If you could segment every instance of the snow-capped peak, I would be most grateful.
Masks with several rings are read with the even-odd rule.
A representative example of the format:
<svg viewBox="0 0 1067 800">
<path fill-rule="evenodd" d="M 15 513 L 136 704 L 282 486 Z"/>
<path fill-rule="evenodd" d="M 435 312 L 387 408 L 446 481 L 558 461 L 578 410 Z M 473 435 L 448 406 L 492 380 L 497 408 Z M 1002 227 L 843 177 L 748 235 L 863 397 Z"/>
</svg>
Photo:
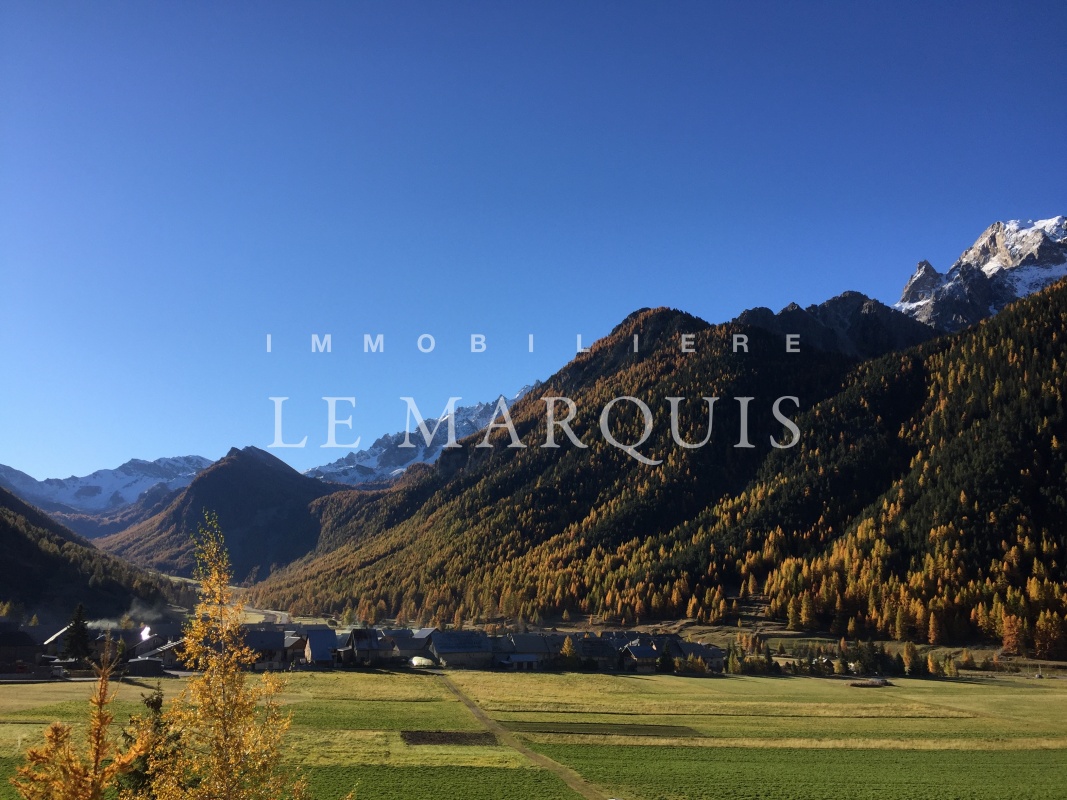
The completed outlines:
<svg viewBox="0 0 1067 800">
<path fill-rule="evenodd" d="M 98 470 L 87 476 L 73 476 L 63 479 L 52 478 L 38 481 L 26 474 L 12 468 L 0 465 L 0 484 L 32 503 L 49 508 L 64 507 L 75 511 L 90 513 L 118 510 L 137 501 L 143 493 L 161 484 L 171 491 L 188 486 L 196 475 L 214 462 L 209 459 L 198 456 L 182 456 L 148 461 L 133 459 L 113 469 Z"/>
<path fill-rule="evenodd" d="M 331 463 L 308 470 L 303 474 L 324 480 L 354 485 L 386 481 L 401 475 L 411 464 L 436 462 L 448 440 L 448 413 L 436 420 L 439 424 L 430 442 L 426 443 L 421 433 L 416 431 L 409 435 L 402 431 L 380 437 L 368 448 L 353 452 Z M 536 383 L 523 389 L 510 400 L 502 394 L 490 402 L 481 402 L 473 405 L 456 407 L 452 415 L 457 440 L 481 431 L 494 419 L 499 404 L 502 400 L 508 408 L 526 393 L 541 385 Z M 414 447 L 402 447 L 406 437 Z"/>
<path fill-rule="evenodd" d="M 959 330 L 995 313 L 1014 300 L 1037 291 L 1067 276 L 1067 217 L 1057 216 L 1050 219 L 997 222 L 987 228 L 972 246 L 965 251 L 947 273 L 941 275 L 927 262 L 922 262 L 905 287 L 896 308 L 927 324 L 949 331 Z"/>
</svg>

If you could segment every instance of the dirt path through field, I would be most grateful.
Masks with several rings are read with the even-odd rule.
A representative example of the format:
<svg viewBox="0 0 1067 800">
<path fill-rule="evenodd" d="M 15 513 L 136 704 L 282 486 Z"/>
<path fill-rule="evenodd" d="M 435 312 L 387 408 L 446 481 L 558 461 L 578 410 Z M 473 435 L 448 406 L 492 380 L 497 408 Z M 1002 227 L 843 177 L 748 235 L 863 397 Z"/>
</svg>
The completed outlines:
<svg viewBox="0 0 1067 800">
<path fill-rule="evenodd" d="M 577 793 L 588 800 L 612 800 L 598 788 L 584 779 L 581 775 L 570 768 L 534 751 L 522 743 L 513 733 L 491 718 L 445 674 L 439 673 L 449 689 L 471 712 L 479 722 L 495 735 L 500 742 L 515 750 L 535 764 L 555 774 Z"/>
</svg>

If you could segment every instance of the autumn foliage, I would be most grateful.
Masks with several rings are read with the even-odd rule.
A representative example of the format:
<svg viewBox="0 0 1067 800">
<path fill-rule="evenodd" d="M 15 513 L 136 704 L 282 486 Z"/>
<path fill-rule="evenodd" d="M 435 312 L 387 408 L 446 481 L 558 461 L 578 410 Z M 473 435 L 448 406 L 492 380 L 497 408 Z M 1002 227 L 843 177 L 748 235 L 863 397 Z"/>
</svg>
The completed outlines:
<svg viewBox="0 0 1067 800">
<path fill-rule="evenodd" d="M 305 797 L 305 784 L 293 780 L 293 769 L 281 767 L 282 743 L 291 721 L 277 703 L 282 681 L 269 673 L 258 679 L 248 673 L 256 654 L 246 645 L 240 623 L 243 606 L 230 587 L 231 573 L 223 536 L 215 516 L 207 513 L 196 542 L 197 574 L 201 588 L 200 600 L 187 627 L 183 648 L 185 663 L 201 674 L 190 679 L 186 689 L 164 714 L 164 728 L 181 742 L 179 747 L 162 746 L 149 756 L 148 771 L 156 800 L 270 800 Z"/>
<path fill-rule="evenodd" d="M 110 683 L 114 666 L 108 646 L 101 663 L 97 668 L 97 682 L 90 700 L 90 713 L 84 751 L 75 745 L 72 726 L 58 722 L 53 722 L 45 732 L 45 745 L 29 749 L 26 755 L 28 764 L 18 768 L 16 776 L 10 781 L 24 800 L 102 800 L 108 790 L 114 786 L 117 778 L 130 769 L 135 761 L 144 754 L 149 743 L 143 738 L 137 738 L 125 749 L 120 748 L 112 731 L 113 715 L 108 707 L 114 698 Z"/>
<path fill-rule="evenodd" d="M 290 766 L 282 767 L 282 743 L 291 721 L 277 702 L 282 682 L 271 674 L 258 678 L 248 673 L 256 654 L 246 646 L 241 626 L 242 604 L 230 586 L 231 574 L 223 536 L 215 516 L 207 513 L 196 542 L 201 597 L 185 630 L 184 661 L 200 673 L 189 680 L 186 688 L 164 711 L 161 691 L 146 700 L 150 713 L 134 718 L 124 737 L 129 745 L 120 748 L 111 730 L 113 716 L 107 707 L 113 698 L 109 682 L 114 665 L 107 655 L 98 671 L 98 682 L 91 701 L 87 746 L 83 753 L 73 745 L 72 727 L 56 722 L 47 729 L 45 745 L 27 752 L 28 765 L 21 767 L 12 782 L 24 800 L 101 800 L 117 796 L 123 800 L 303 800 L 307 787 Z"/>
<path fill-rule="evenodd" d="M 258 604 L 304 612 L 349 611 L 354 618 L 437 624 L 452 620 L 543 619 L 583 613 L 614 625 L 687 616 L 709 623 L 733 620 L 735 598 L 755 597 L 793 629 L 828 629 L 835 634 L 945 644 L 983 640 L 1044 657 L 1067 656 L 1067 555 L 1063 524 L 1067 510 L 1067 383 L 1067 284 L 1061 282 L 973 328 L 859 364 L 811 350 L 787 359 L 769 333 L 746 327 L 753 352 L 748 358 L 729 349 L 735 325 L 705 326 L 685 315 L 660 309 L 640 312 L 514 407 L 512 415 L 527 449 L 463 447 L 389 492 L 341 492 L 317 502 L 323 530 L 315 559 L 273 574 L 255 590 Z M 669 396 L 684 397 L 683 436 L 699 442 L 708 428 L 700 396 L 720 396 L 711 444 L 696 451 L 674 446 L 662 421 L 644 448 L 665 463 L 647 468 L 591 435 L 605 401 L 631 394 L 660 410 Z M 569 396 L 579 405 L 574 430 L 590 447 L 546 450 L 541 395 Z M 754 404 L 787 393 L 802 398 L 799 445 L 783 450 L 768 446 L 767 435 L 782 436 Z M 752 449 L 737 449 L 737 423 L 730 397 L 753 395 Z M 633 440 L 642 420 L 622 417 L 618 436 Z M 697 353 L 682 356 L 677 344 L 682 332 L 694 335 Z M 645 343 L 638 355 L 629 346 L 635 334 Z"/>
</svg>

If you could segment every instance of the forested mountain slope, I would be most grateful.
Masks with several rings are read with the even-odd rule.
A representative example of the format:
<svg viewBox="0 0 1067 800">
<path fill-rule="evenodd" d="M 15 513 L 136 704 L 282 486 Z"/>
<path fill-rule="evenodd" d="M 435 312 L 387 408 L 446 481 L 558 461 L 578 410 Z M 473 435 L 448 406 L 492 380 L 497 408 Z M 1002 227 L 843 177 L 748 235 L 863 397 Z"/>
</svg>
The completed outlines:
<svg viewBox="0 0 1067 800">
<path fill-rule="evenodd" d="M 983 636 L 1049 653 L 1062 645 L 1065 592 L 1064 527 L 1067 516 L 1067 460 L 1063 397 L 1067 286 L 1061 283 L 964 332 L 859 364 L 814 351 L 786 354 L 780 337 L 751 328 L 749 356 L 729 351 L 735 326 L 711 327 L 683 314 L 661 310 L 635 313 L 591 353 L 581 356 L 513 410 L 526 450 L 506 449 L 507 431 L 496 430 L 492 449 L 466 445 L 395 490 L 363 495 L 342 492 L 317 502 L 325 529 L 317 552 L 257 587 L 257 601 L 303 610 L 354 607 L 363 615 L 442 621 L 501 613 L 531 618 L 565 612 L 605 614 L 619 621 L 688 615 L 713 620 L 728 612 L 727 595 L 766 592 L 772 612 L 800 627 L 831 626 L 836 632 L 938 641 Z M 655 411 L 653 434 L 639 451 L 664 463 L 650 467 L 604 441 L 597 424 L 606 403 L 625 394 L 640 397 Z M 579 412 L 574 429 L 588 449 L 574 447 L 559 433 L 560 450 L 546 449 L 543 395 L 574 398 Z M 667 397 L 684 397 L 683 439 L 698 443 L 708 424 L 701 396 L 718 396 L 713 440 L 702 449 L 686 450 L 671 441 Z M 767 437 L 789 438 L 767 408 L 782 394 L 802 397 L 797 447 L 776 450 Z M 739 448 L 737 396 L 752 396 L 750 448 Z M 642 419 L 621 415 L 618 438 L 639 439 Z M 695 333 L 696 353 L 680 353 L 680 334 Z M 628 346 L 636 332 L 649 348 L 636 356 Z"/>
<path fill-rule="evenodd" d="M 0 550 L 3 554 L 3 577 L 0 581 L 0 602 L 20 608 L 26 616 L 36 613 L 43 619 L 66 620 L 75 606 L 82 603 L 89 617 L 117 617 L 129 610 L 134 601 L 150 606 L 161 604 L 170 590 L 170 582 L 96 549 L 91 543 L 56 523 L 43 512 L 31 506 L 0 487 Z"/>
</svg>

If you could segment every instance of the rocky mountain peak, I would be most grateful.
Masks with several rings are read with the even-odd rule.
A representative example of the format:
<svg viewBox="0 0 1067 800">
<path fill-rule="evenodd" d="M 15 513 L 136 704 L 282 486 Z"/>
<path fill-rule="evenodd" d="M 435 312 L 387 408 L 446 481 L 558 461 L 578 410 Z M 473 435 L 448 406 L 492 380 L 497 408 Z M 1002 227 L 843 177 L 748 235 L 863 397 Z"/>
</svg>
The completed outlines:
<svg viewBox="0 0 1067 800">
<path fill-rule="evenodd" d="M 955 331 L 976 323 L 994 314 L 1015 300 L 1042 289 L 1067 275 L 1067 217 L 1059 216 L 1045 220 L 997 222 L 988 227 L 945 274 L 941 274 L 926 261 L 922 261 L 906 285 L 896 309 L 936 329 Z"/>
<path fill-rule="evenodd" d="M 197 475 L 212 464 L 212 460 L 194 455 L 158 459 L 152 462 L 134 458 L 113 469 L 98 470 L 86 476 L 72 476 L 62 479 L 50 478 L 39 481 L 20 471 L 0 465 L 0 484 L 43 509 L 68 513 L 85 513 L 116 512 L 137 502 L 143 494 L 158 487 L 171 491 L 188 486 Z"/>
<path fill-rule="evenodd" d="M 368 448 L 349 453 L 334 462 L 307 470 L 304 475 L 327 481 L 357 486 L 362 485 L 375 486 L 397 480 L 410 465 L 419 463 L 434 464 L 440 456 L 447 442 L 447 415 L 440 418 L 440 423 L 428 444 L 417 431 L 408 435 L 403 431 L 381 436 Z M 499 399 L 489 402 L 480 402 L 473 405 L 456 407 L 453 415 L 456 438 L 459 440 L 483 430 L 493 420 Z M 534 384 L 525 386 L 511 398 L 504 398 L 508 407 L 539 385 L 539 381 Z M 405 439 L 414 447 L 404 446 Z"/>
<path fill-rule="evenodd" d="M 915 272 L 905 286 L 900 303 L 914 303 L 930 299 L 935 291 L 944 281 L 944 276 L 933 267 L 928 260 L 919 261 Z"/>
<path fill-rule="evenodd" d="M 744 311 L 735 321 L 740 324 L 764 328 L 784 335 L 799 334 L 803 343 L 828 352 L 837 352 L 853 357 L 868 358 L 915 345 L 931 337 L 932 332 L 905 315 L 859 292 L 847 291 L 821 304 L 803 308 L 792 302 L 776 315 L 765 306 Z"/>
</svg>

